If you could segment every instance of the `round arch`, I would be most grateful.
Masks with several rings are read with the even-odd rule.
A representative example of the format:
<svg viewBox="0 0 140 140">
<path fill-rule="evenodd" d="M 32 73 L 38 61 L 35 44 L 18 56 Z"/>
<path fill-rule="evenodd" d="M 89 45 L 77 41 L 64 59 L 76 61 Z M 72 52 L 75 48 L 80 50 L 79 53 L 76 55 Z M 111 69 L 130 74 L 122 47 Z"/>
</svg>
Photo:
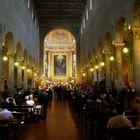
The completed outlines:
<svg viewBox="0 0 140 140">
<path fill-rule="evenodd" d="M 112 43 L 112 36 L 110 32 L 107 32 L 105 36 L 105 41 L 109 43 L 109 44 Z"/>
<path fill-rule="evenodd" d="M 26 49 L 24 49 L 24 55 L 23 53 L 24 61 L 24 65 L 27 65 L 28 63 L 28 54 Z"/>
<path fill-rule="evenodd" d="M 44 40 L 44 75 L 50 80 L 54 82 L 66 82 L 70 81 L 75 77 L 76 73 L 76 41 L 72 33 L 67 30 L 58 28 L 57 29 L 51 30 L 46 36 Z M 60 64 L 64 63 L 65 67 L 63 68 L 61 67 L 60 69 Z M 57 63 L 60 62 L 59 64 Z"/>
<path fill-rule="evenodd" d="M 7 49 L 7 53 L 12 54 L 14 54 L 14 38 L 12 33 L 10 32 L 9 31 L 6 35 L 5 40 L 5 48 Z"/>
<path fill-rule="evenodd" d="M 33 61 L 32 57 L 33 56 L 29 55 L 29 60 L 28 58 L 29 62 L 28 60 L 30 66 L 32 67 Z"/>
<path fill-rule="evenodd" d="M 139 10 L 140 5 L 140 1 L 139 0 L 135 0 L 135 3 L 133 9 L 133 19 L 132 23 L 134 27 L 140 27 L 140 8 Z"/>
<path fill-rule="evenodd" d="M 46 36 L 47 35 L 52 31 L 59 29 L 65 30 L 72 34 L 75 39 L 77 35 L 76 33 L 77 32 L 71 29 L 72 28 L 64 27 L 51 27 L 53 28 L 49 28 L 49 29 L 46 33 L 45 35 L 44 33 L 44 39 Z"/>
<path fill-rule="evenodd" d="M 2 41 L 2 24 L 0 22 L 0 47 L 1 47 L 3 42 Z"/>
<path fill-rule="evenodd" d="M 17 58 L 21 59 L 22 57 L 22 46 L 20 42 L 18 42 L 16 46 L 16 54 Z"/>
</svg>

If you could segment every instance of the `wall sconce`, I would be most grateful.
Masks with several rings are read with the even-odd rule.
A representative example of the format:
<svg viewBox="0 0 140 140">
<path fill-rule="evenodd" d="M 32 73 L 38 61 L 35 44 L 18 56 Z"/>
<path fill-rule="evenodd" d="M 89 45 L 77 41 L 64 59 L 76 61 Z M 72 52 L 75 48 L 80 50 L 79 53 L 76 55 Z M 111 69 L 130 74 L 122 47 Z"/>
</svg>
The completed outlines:
<svg viewBox="0 0 140 140">
<path fill-rule="evenodd" d="M 112 45 L 115 45 L 115 43 L 116 42 L 112 41 Z"/>
<path fill-rule="evenodd" d="M 88 66 L 90 65 L 86 65 L 86 68 L 90 67 Z"/>
<path fill-rule="evenodd" d="M 131 30 L 131 25 L 129 23 L 128 28 L 128 30 Z"/>
<path fill-rule="evenodd" d="M 114 56 L 110 56 L 110 61 L 114 61 Z"/>
<path fill-rule="evenodd" d="M 15 59 L 14 65 L 17 66 L 20 64 L 17 62 L 17 54 L 15 50 L 14 61 Z"/>
<path fill-rule="evenodd" d="M 91 68 L 90 71 L 93 72 L 93 68 Z"/>
<path fill-rule="evenodd" d="M 9 60 L 8 59 L 7 55 L 6 57 L 7 49 L 4 44 L 3 42 L 2 46 L 1 51 L 2 60 L 5 61 Z"/>
<path fill-rule="evenodd" d="M 127 54 L 129 51 L 127 47 L 124 47 L 123 49 L 123 53 Z"/>
<path fill-rule="evenodd" d="M 17 62 L 15 62 L 14 65 L 17 66 L 20 64 Z"/>
<path fill-rule="evenodd" d="M 37 73 L 35 73 L 34 75 L 36 78 L 37 74 Z"/>
<path fill-rule="evenodd" d="M 104 62 L 100 62 L 102 63 L 100 64 L 102 67 L 106 65 L 105 64 Z"/>
<path fill-rule="evenodd" d="M 8 59 L 8 57 L 7 56 L 3 56 L 3 61 L 7 61 Z"/>
<path fill-rule="evenodd" d="M 25 68 L 25 66 L 22 66 L 22 70 L 26 69 Z"/>
<path fill-rule="evenodd" d="M 81 75 L 84 77 L 87 75 L 84 73 Z"/>
<path fill-rule="evenodd" d="M 95 65 L 95 69 L 97 70 L 99 68 L 98 65 Z"/>
<path fill-rule="evenodd" d="M 27 72 L 30 72 L 30 69 L 28 67 Z"/>
</svg>

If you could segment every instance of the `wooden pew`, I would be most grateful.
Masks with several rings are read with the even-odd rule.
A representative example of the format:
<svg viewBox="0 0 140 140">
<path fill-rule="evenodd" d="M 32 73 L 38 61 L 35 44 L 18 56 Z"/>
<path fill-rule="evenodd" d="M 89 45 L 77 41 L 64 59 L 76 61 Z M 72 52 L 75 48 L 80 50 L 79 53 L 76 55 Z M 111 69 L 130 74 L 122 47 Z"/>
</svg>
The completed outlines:
<svg viewBox="0 0 140 140">
<path fill-rule="evenodd" d="M 107 129 L 107 139 L 110 140 L 140 140 L 140 128 L 136 127 L 131 127 L 133 128 L 121 128 Z"/>
<path fill-rule="evenodd" d="M 33 110 L 33 106 L 22 105 L 18 105 L 16 106 L 8 107 L 8 110 L 12 111 L 13 113 L 16 112 L 22 112 L 23 114 L 24 120 L 26 125 L 27 125 L 31 122 L 33 114 L 34 108 Z M 15 115 L 18 116 L 16 115 L 20 116 L 16 113 L 12 115 Z"/>
<path fill-rule="evenodd" d="M 34 122 L 38 122 L 40 119 L 43 119 L 43 109 L 41 105 L 37 105 L 34 107 L 33 116 L 33 120 Z"/>
<path fill-rule="evenodd" d="M 0 120 L 0 140 L 14 140 L 13 130 L 12 129 L 11 120 Z"/>
</svg>

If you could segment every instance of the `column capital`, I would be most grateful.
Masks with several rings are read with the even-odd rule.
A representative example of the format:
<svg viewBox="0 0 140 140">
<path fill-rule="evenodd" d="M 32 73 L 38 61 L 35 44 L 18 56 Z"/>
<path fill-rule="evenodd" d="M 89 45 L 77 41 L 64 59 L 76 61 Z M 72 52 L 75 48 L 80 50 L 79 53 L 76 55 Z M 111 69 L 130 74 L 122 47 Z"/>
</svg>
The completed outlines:
<svg viewBox="0 0 140 140">
<path fill-rule="evenodd" d="M 104 49 L 103 53 L 105 57 L 107 56 L 111 56 L 112 52 L 113 51 L 105 50 Z"/>
<path fill-rule="evenodd" d="M 140 27 L 132 27 L 133 34 L 133 38 L 137 40 L 139 40 L 140 38 Z"/>
<path fill-rule="evenodd" d="M 126 44 L 123 42 L 119 42 L 115 41 L 114 43 L 113 41 L 113 45 L 117 47 L 122 47 Z"/>
<path fill-rule="evenodd" d="M 9 52 L 7 52 L 7 56 L 13 58 L 14 58 L 14 54 Z"/>
</svg>

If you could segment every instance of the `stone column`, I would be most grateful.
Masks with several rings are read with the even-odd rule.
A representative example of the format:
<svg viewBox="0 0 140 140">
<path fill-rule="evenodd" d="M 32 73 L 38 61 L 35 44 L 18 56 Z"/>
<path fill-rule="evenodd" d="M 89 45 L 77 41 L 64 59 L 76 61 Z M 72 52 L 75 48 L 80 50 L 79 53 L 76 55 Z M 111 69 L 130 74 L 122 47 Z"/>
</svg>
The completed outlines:
<svg viewBox="0 0 140 140">
<path fill-rule="evenodd" d="M 112 88 L 111 87 L 111 64 L 110 59 L 111 53 L 110 52 L 106 52 L 105 55 L 105 75 L 106 83 L 106 87 Z"/>
<path fill-rule="evenodd" d="M 14 84 L 14 55 L 12 54 L 7 54 L 8 56 L 9 66 L 8 70 L 9 68 L 8 73 L 8 88 L 11 92 L 13 90 Z"/>
<path fill-rule="evenodd" d="M 72 75 L 73 67 L 73 55 L 71 50 L 69 54 L 70 55 L 70 59 L 67 60 L 70 60 L 68 68 L 65 68 L 68 70 L 69 68 L 69 77 L 70 77 L 74 76 Z"/>
<path fill-rule="evenodd" d="M 95 67 L 96 63 L 93 57 L 91 68 L 93 68 L 93 72 L 92 70 L 91 75 L 92 76 L 91 79 L 92 81 L 91 80 L 92 85 L 94 85 L 95 77 L 94 78 L 95 74 Z"/>
<path fill-rule="evenodd" d="M 89 85 L 92 85 L 93 79 L 93 62 L 90 62 L 89 71 Z M 91 71 L 91 69 L 92 69 L 92 70 Z"/>
<path fill-rule="evenodd" d="M 103 62 L 103 58 L 104 57 L 100 56 L 98 58 L 98 70 L 97 68 L 98 72 L 98 81 L 99 83 L 102 79 L 102 69 L 101 62 Z"/>
<path fill-rule="evenodd" d="M 48 78 L 52 77 L 51 72 L 51 57 L 50 59 L 51 55 L 50 57 L 50 51 L 48 51 Z"/>
<path fill-rule="evenodd" d="M 3 89 L 2 76 L 2 57 L 0 57 L 0 101 L 2 98 L 2 93 Z"/>
<path fill-rule="evenodd" d="M 134 35 L 135 37 L 133 41 L 133 51 L 134 65 L 134 79 L 136 92 L 139 96 L 140 94 L 140 83 L 139 85 L 140 81 L 140 71 L 139 73 L 140 67 L 140 29 L 135 29 L 134 31 Z"/>
<path fill-rule="evenodd" d="M 23 65 L 25 66 L 24 73 L 24 89 L 27 90 L 28 88 L 28 84 L 27 79 L 28 81 L 27 70 L 27 65 Z"/>
<path fill-rule="evenodd" d="M 2 57 L 0 57 L 0 90 L 1 92 L 2 84 Z"/>
<path fill-rule="evenodd" d="M 17 88 L 21 88 L 22 86 L 22 60 L 18 60 L 18 64 L 19 64 L 17 67 Z"/>
<path fill-rule="evenodd" d="M 115 57 L 116 61 L 116 85 L 118 93 L 119 93 L 122 88 L 124 85 L 122 75 L 122 48 L 125 44 L 122 42 L 115 42 L 114 44 L 116 48 L 116 59 Z"/>
<path fill-rule="evenodd" d="M 32 67 L 32 87 L 35 88 L 35 69 L 36 68 Z"/>
</svg>

